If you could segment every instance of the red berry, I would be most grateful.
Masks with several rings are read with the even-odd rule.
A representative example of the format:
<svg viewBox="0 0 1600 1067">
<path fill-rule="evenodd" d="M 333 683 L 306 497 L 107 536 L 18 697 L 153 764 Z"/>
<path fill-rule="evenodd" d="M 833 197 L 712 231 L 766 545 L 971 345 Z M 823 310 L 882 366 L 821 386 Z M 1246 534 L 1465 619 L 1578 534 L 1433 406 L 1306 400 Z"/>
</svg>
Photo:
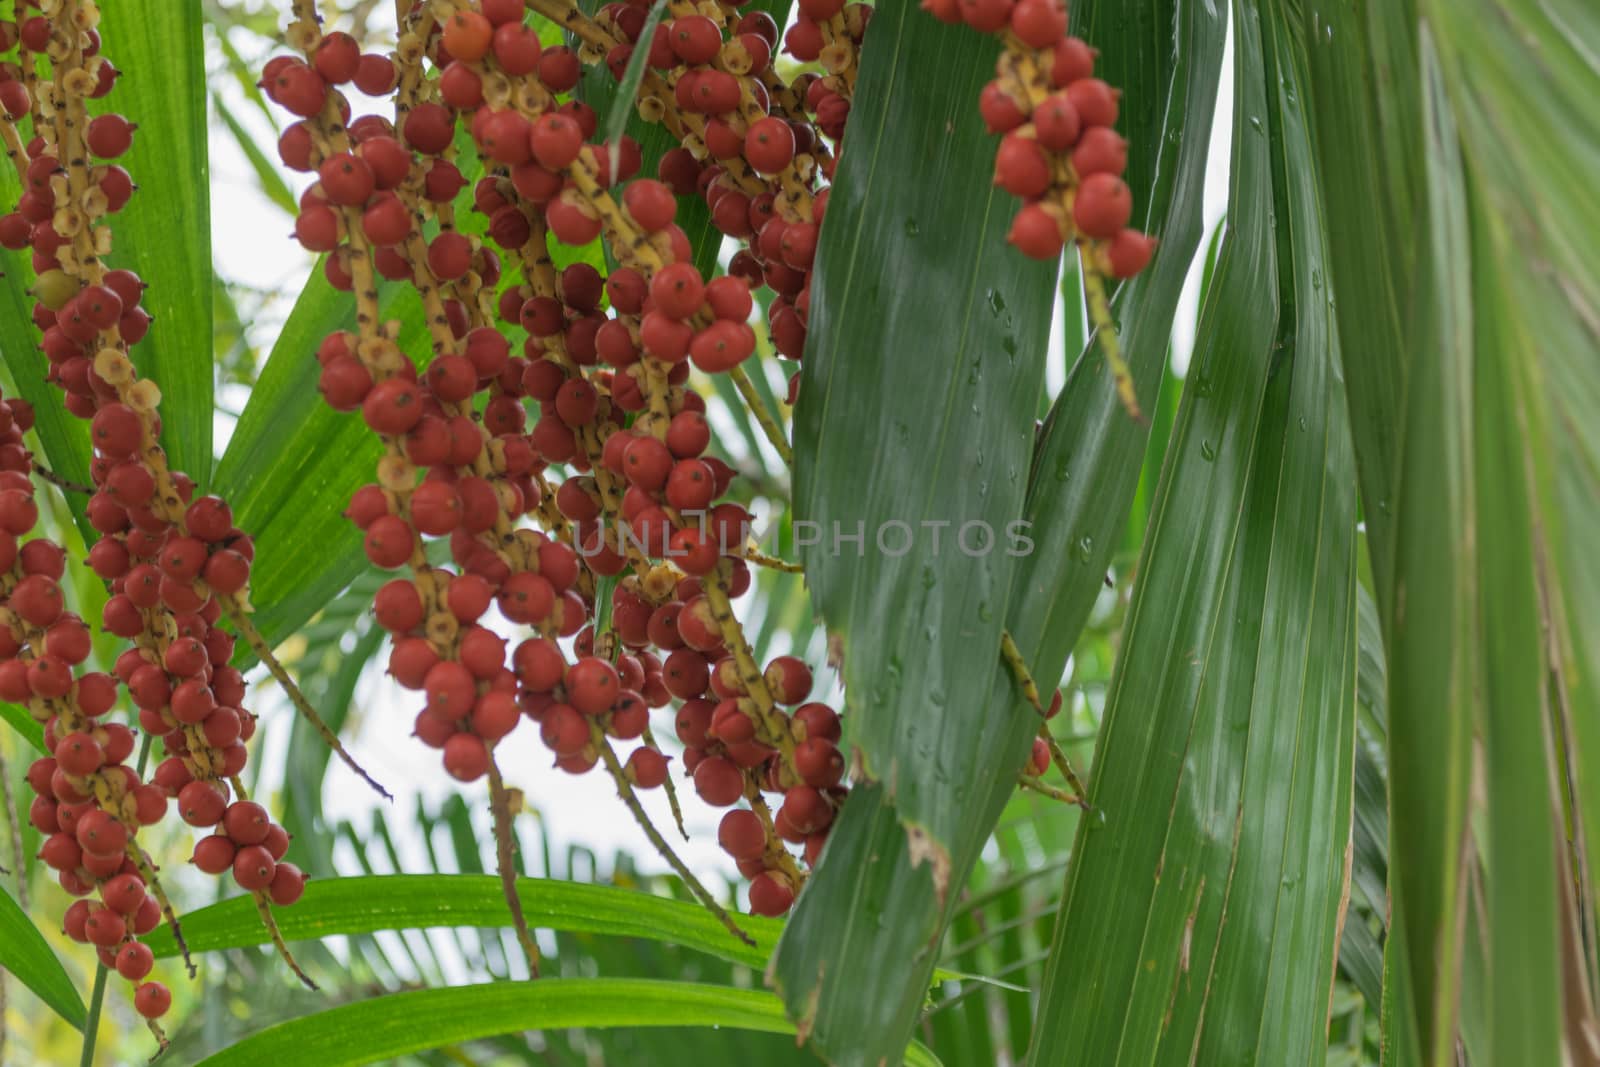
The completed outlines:
<svg viewBox="0 0 1600 1067">
<path fill-rule="evenodd" d="M 631 217 L 644 229 L 651 232 L 662 230 L 673 223 L 677 206 L 676 200 L 670 188 L 662 182 L 649 179 L 639 179 L 629 183 L 623 194 L 624 205 Z"/>
<path fill-rule="evenodd" d="M 254 845 L 263 842 L 272 826 L 271 818 L 265 808 L 255 802 L 241 801 L 228 806 L 222 821 L 223 829 L 231 840 L 240 845 Z"/>
<path fill-rule="evenodd" d="M 328 82 L 334 84 L 348 83 L 356 78 L 362 58 L 357 41 L 351 35 L 341 32 L 331 32 L 324 36 L 314 52 L 312 63 L 317 72 Z"/>
<path fill-rule="evenodd" d="M 765 829 L 759 817 L 752 811 L 745 809 L 729 810 L 723 817 L 718 827 L 718 842 L 725 851 L 736 860 L 756 859 L 764 854 L 767 842 Z"/>
<path fill-rule="evenodd" d="M 1120 92 L 1099 79 L 1084 78 L 1073 82 L 1066 87 L 1066 92 L 1085 127 L 1116 125 Z"/>
<path fill-rule="evenodd" d="M 957 0 L 962 17 L 968 25 L 982 33 L 996 33 L 1009 23 L 1013 7 L 1013 0 Z"/>
<path fill-rule="evenodd" d="M 443 752 L 443 764 L 448 774 L 462 782 L 476 781 L 488 772 L 489 755 L 482 739 L 468 733 L 457 733 L 447 740 Z"/>
<path fill-rule="evenodd" d="M 145 944 L 138 942 L 128 942 L 117 951 L 115 959 L 115 968 L 122 977 L 130 981 L 139 981 L 148 975 L 153 967 L 154 959 L 152 950 Z"/>
<path fill-rule="evenodd" d="M 744 156 L 758 173 L 772 175 L 782 171 L 791 163 L 796 151 L 796 144 L 793 130 L 787 121 L 775 116 L 769 116 L 758 120 L 749 127 L 743 142 Z"/>
<path fill-rule="evenodd" d="M 562 170 L 573 163 L 583 145 L 583 132 L 577 121 L 568 115 L 557 112 L 548 112 L 533 125 L 530 137 L 531 148 L 534 156 L 542 166 L 552 171 Z"/>
<path fill-rule="evenodd" d="M 695 65 L 710 63 L 720 51 L 723 41 L 720 27 L 711 19 L 701 14 L 676 18 L 669 27 L 669 39 L 672 49 L 686 64 Z"/>
<path fill-rule="evenodd" d="M 750 907 L 752 914 L 768 916 L 780 916 L 789 910 L 794 900 L 794 891 L 768 871 L 758 875 L 752 880 L 749 891 Z"/>
<path fill-rule="evenodd" d="M 1024 206 L 1014 219 L 1008 235 L 1009 242 L 1025 255 L 1038 260 L 1050 260 L 1060 256 L 1064 243 L 1064 239 L 1057 221 L 1042 205 L 1035 203 Z"/>
<path fill-rule="evenodd" d="M 666 757 L 654 749 L 647 747 L 641 747 L 634 750 L 630 755 L 626 765 L 627 773 L 634 784 L 643 789 L 651 789 L 658 788 L 666 782 L 668 773 L 668 762 Z"/>
<path fill-rule="evenodd" d="M 219 787 L 210 782 L 195 780 L 180 788 L 177 799 L 180 817 L 190 825 L 198 827 L 211 827 L 221 821 L 227 808 L 227 802 Z"/>
<path fill-rule="evenodd" d="M 155 1019 L 161 1017 L 169 1010 L 171 1003 L 171 995 L 167 987 L 158 982 L 144 982 L 137 987 L 134 998 L 135 1008 L 140 1015 L 148 1019 Z"/>
<path fill-rule="evenodd" d="M 85 932 L 89 942 L 105 949 L 122 941 L 127 933 L 127 924 L 124 918 L 107 908 L 95 908 L 91 906 L 85 925 Z"/>
<path fill-rule="evenodd" d="M 795 747 L 795 768 L 807 784 L 817 788 L 829 788 L 837 784 L 842 779 L 844 768 L 843 756 L 831 741 L 819 737 L 806 739 Z"/>
<path fill-rule="evenodd" d="M 1084 132 L 1071 157 L 1073 168 L 1081 180 L 1095 174 L 1107 174 L 1120 177 L 1127 167 L 1127 141 L 1107 126 L 1095 126 Z"/>
<path fill-rule="evenodd" d="M 1130 279 L 1143 271 L 1153 257 L 1158 241 L 1132 229 L 1124 229 L 1112 240 L 1107 251 L 1113 275 L 1121 279 Z M 1059 710 L 1060 696 L 1058 691 L 1053 706 Z"/>
<path fill-rule="evenodd" d="M 650 293 L 658 309 L 674 319 L 686 319 L 698 310 L 703 300 L 705 287 L 698 270 L 692 263 L 673 263 L 660 269 L 651 281 Z"/>
<path fill-rule="evenodd" d="M 101 158 L 116 158 L 126 152 L 131 145 L 132 133 L 137 127 L 121 115 L 107 114 L 96 117 L 89 122 L 86 135 L 86 142 L 92 154 Z"/>
<path fill-rule="evenodd" d="M 430 242 L 426 258 L 429 269 L 441 280 L 455 280 L 465 275 L 472 268 L 472 247 L 470 239 L 457 232 L 447 231 L 439 234 Z"/>
<path fill-rule="evenodd" d="M 1009 134 L 1002 141 L 996 155 L 995 182 L 1013 195 L 1029 199 L 1042 195 L 1049 187 L 1051 180 L 1050 159 L 1038 141 L 1015 134 Z"/>
<path fill-rule="evenodd" d="M 1058 88 L 1064 88 L 1074 82 L 1091 77 L 1098 52 L 1081 39 L 1074 37 L 1067 37 L 1056 44 L 1052 58 L 1051 73 L 1052 83 Z"/>
<path fill-rule="evenodd" d="M 1052 47 L 1065 36 L 1067 25 L 1067 12 L 1060 0 L 1019 0 L 1010 17 L 1010 25 L 1013 32 L 1030 48 L 1041 49 Z"/>
<path fill-rule="evenodd" d="M 726 758 L 713 757 L 701 761 L 694 771 L 693 777 L 696 789 L 703 800 L 715 807 L 728 807 L 734 804 L 744 795 L 744 777 L 738 766 Z"/>
<path fill-rule="evenodd" d="M 1051 152 L 1065 152 L 1078 142 L 1081 130 L 1081 120 L 1069 97 L 1064 93 L 1055 93 L 1044 100 L 1032 113 L 1038 143 Z"/>
<path fill-rule="evenodd" d="M 365 203 L 375 190 L 375 178 L 369 165 L 353 153 L 343 152 L 327 157 L 317 171 L 324 194 L 333 204 L 359 206 Z"/>
<path fill-rule="evenodd" d="M 591 656 L 581 659 L 567 671 L 565 682 L 569 701 L 578 712 L 590 715 L 598 715 L 610 709 L 617 699 L 620 689 L 620 683 L 616 669 L 611 664 L 600 658 Z"/>
<path fill-rule="evenodd" d="M 771 661 L 764 672 L 764 678 L 776 701 L 787 706 L 798 704 L 809 695 L 813 682 L 812 674 L 808 666 L 796 656 L 780 656 Z"/>
<path fill-rule="evenodd" d="M 1123 180 L 1113 174 L 1093 174 L 1082 182 L 1075 198 L 1073 209 L 1073 218 L 1078 230 L 1090 238 L 1105 240 L 1113 238 L 1126 227 L 1131 217 L 1133 208 L 1131 191 Z"/>
<path fill-rule="evenodd" d="M 274 904 L 280 907 L 287 907 L 297 902 L 303 895 L 306 877 L 296 865 L 288 863 L 277 863 L 273 876 L 268 888 L 268 892 Z"/>
<path fill-rule="evenodd" d="M 269 852 L 260 845 L 251 845 L 238 849 L 232 867 L 235 880 L 241 887 L 249 891 L 266 889 L 272 882 L 277 865 Z"/>
</svg>

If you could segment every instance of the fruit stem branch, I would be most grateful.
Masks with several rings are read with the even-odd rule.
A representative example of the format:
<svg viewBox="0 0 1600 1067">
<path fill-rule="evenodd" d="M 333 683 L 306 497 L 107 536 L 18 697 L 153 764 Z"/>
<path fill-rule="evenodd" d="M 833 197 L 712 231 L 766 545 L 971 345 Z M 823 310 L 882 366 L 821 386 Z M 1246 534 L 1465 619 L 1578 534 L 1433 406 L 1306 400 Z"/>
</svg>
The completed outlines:
<svg viewBox="0 0 1600 1067">
<path fill-rule="evenodd" d="M 670 810 L 679 833 L 686 842 L 691 840 L 684 825 L 681 808 L 672 778 L 669 773 L 663 782 Z M 647 746 L 659 752 L 659 747 L 649 726 L 647 724 L 641 738 Z"/>
<path fill-rule="evenodd" d="M 1081 796 L 1069 792 L 1047 784 L 1037 777 L 1026 774 L 1019 774 L 1018 779 L 1019 786 L 1058 801 L 1079 806 L 1085 806 L 1085 802 Z"/>
<path fill-rule="evenodd" d="M 747 546 L 744 551 L 743 558 L 750 562 L 762 567 L 786 573 L 797 574 L 805 574 L 805 569 L 803 564 L 791 562 L 783 559 L 765 554 L 753 546 Z"/>
<path fill-rule="evenodd" d="M 607 51 L 619 42 L 572 3 L 567 0 L 527 0 L 527 7 L 572 33 L 581 41 L 603 51 Z"/>
<path fill-rule="evenodd" d="M 760 716 L 758 736 L 765 742 L 780 749 L 786 767 L 794 769 L 794 740 L 790 733 L 786 717 L 779 710 L 734 612 L 723 572 L 723 563 L 703 576 L 701 581 L 714 618 L 721 632 L 724 643 L 734 658 L 740 679 L 748 695 L 755 704 Z"/>
<path fill-rule="evenodd" d="M 354 760 L 333 731 L 322 718 L 275 655 L 267 641 L 250 620 L 245 603 L 239 596 L 220 598 L 227 616 L 280 686 L 298 712 L 318 734 L 321 739 L 349 768 L 386 799 L 392 801 L 394 797 Z"/>
<path fill-rule="evenodd" d="M 760 820 L 766 837 L 766 849 L 765 860 L 769 867 L 778 869 L 790 879 L 793 890 L 797 893 L 807 879 L 777 833 L 770 807 L 754 782 L 747 779 L 746 796 L 751 808 Z"/>
<path fill-rule="evenodd" d="M 181 926 L 175 910 L 158 879 L 155 866 L 144 852 L 130 840 L 127 849 L 127 855 L 134 863 L 150 892 L 155 898 L 179 948 L 190 978 L 196 978 L 198 973 L 181 930 Z"/>
<path fill-rule="evenodd" d="M 526 922 L 516 884 L 517 873 L 514 863 L 515 846 L 511 797 L 505 785 L 497 762 L 491 753 L 488 765 L 488 777 L 490 789 L 490 804 L 496 844 L 498 870 L 503 891 L 517 937 L 527 960 L 531 979 L 540 977 L 540 953 Z"/>
<path fill-rule="evenodd" d="M 1047 713 L 1041 700 L 1040 691 L 1023 656 L 1009 631 L 1001 630 L 1001 655 L 1022 691 L 1024 699 L 1043 717 Z"/>
<path fill-rule="evenodd" d="M 1115 325 L 1112 319 L 1103 277 L 1085 260 L 1083 277 L 1090 318 L 1101 343 L 1101 348 L 1112 374 L 1116 390 L 1124 408 L 1132 419 L 1144 425 L 1147 421 L 1139 406 L 1130 369 L 1122 355 Z"/>
<path fill-rule="evenodd" d="M 700 902 L 739 940 L 753 947 L 757 943 L 738 926 L 730 915 L 681 860 L 649 819 L 612 747 L 596 723 L 593 728 L 595 740 L 599 747 L 599 752 L 617 787 L 619 795 L 657 851 L 669 864 Z"/>
<path fill-rule="evenodd" d="M 742 366 L 737 364 L 729 370 L 729 376 L 769 440 L 787 467 L 793 467 L 793 451 L 779 423 L 767 406 Z"/>
<path fill-rule="evenodd" d="M 1086 810 L 1090 810 L 1087 800 L 1087 788 L 1072 767 L 1066 755 L 1050 731 L 1047 723 L 1041 723 L 1039 736 L 1047 745 L 1053 762 L 1077 796 L 1078 802 Z"/>
<path fill-rule="evenodd" d="M 313 991 L 319 991 L 319 986 L 301 968 L 290 951 L 284 938 L 273 917 L 267 895 L 262 891 L 257 891 L 254 895 L 258 912 L 278 953 L 292 971 L 307 988 Z"/>
<path fill-rule="evenodd" d="M 33 470 L 40 478 L 66 492 L 87 495 L 91 495 L 96 491 L 93 487 L 64 478 L 36 461 L 33 465 Z"/>
</svg>

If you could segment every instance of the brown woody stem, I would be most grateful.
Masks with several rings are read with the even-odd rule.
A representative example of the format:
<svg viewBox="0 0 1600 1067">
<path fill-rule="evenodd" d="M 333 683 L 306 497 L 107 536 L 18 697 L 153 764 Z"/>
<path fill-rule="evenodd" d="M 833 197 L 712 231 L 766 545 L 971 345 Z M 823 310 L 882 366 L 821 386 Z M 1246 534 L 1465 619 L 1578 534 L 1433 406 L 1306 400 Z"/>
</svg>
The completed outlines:
<svg viewBox="0 0 1600 1067">
<path fill-rule="evenodd" d="M 1062 802 L 1080 806 L 1086 804 L 1080 796 L 1047 784 L 1035 776 L 1022 774 L 1018 778 L 1019 786 L 1023 788 Z"/>
<path fill-rule="evenodd" d="M 674 783 L 669 773 L 664 782 L 664 786 L 670 810 L 679 833 L 686 842 L 690 839 L 683 822 L 682 813 Z M 659 752 L 659 747 L 648 724 L 642 736 L 642 741 L 650 748 Z"/>
<path fill-rule="evenodd" d="M 1052 761 L 1077 795 L 1079 803 L 1088 809 L 1087 796 L 1087 788 L 1071 766 L 1070 762 L 1050 731 L 1047 723 L 1041 723 L 1039 737 L 1044 740 L 1050 752 Z"/>
<path fill-rule="evenodd" d="M 322 741 L 355 773 L 387 800 L 393 800 L 393 796 L 354 760 L 333 731 L 322 718 L 274 654 L 270 646 L 250 619 L 243 601 L 237 597 L 226 597 L 221 600 L 228 618 L 278 683 L 298 712 L 318 734 Z"/>
<path fill-rule="evenodd" d="M 526 922 L 516 884 L 517 873 L 514 863 L 514 836 L 510 794 L 505 785 L 497 763 L 491 753 L 488 772 L 498 871 L 503 892 L 516 934 L 529 965 L 530 978 L 537 979 L 540 974 L 540 952 Z"/>
<path fill-rule="evenodd" d="M 268 897 L 264 891 L 257 891 L 254 896 L 258 912 L 278 953 L 292 971 L 307 988 L 313 991 L 319 991 L 319 986 L 302 969 L 294 958 L 273 917 Z"/>
<path fill-rule="evenodd" d="M 734 366 L 728 373 L 733 382 L 767 437 L 787 467 L 793 465 L 793 451 L 775 417 L 755 388 L 742 366 Z"/>
<path fill-rule="evenodd" d="M 1042 716 L 1046 714 L 1037 683 L 1033 678 L 1024 658 L 1009 631 L 1003 630 L 1001 636 L 1001 655 L 1021 689 L 1025 700 Z"/>
<path fill-rule="evenodd" d="M 616 785 L 620 796 L 657 851 L 668 863 L 695 896 L 736 938 L 753 947 L 757 943 L 739 927 L 728 912 L 693 874 L 673 850 L 651 821 L 609 742 L 597 724 L 593 728 L 594 741 L 598 745 L 599 753 Z"/>
<path fill-rule="evenodd" d="M 35 461 L 33 465 L 34 473 L 47 482 L 66 492 L 87 495 L 92 495 L 95 491 L 94 487 L 66 479 Z"/>
</svg>

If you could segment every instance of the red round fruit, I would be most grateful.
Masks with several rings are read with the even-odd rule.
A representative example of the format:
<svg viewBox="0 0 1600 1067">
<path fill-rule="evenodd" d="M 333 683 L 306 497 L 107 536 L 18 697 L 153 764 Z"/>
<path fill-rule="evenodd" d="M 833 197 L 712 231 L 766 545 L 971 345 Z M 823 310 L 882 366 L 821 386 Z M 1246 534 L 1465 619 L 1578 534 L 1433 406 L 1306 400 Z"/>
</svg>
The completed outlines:
<svg viewBox="0 0 1600 1067">
<path fill-rule="evenodd" d="M 1120 92 L 1101 80 L 1093 78 L 1082 78 L 1066 86 L 1067 95 L 1079 115 L 1084 127 L 1114 126 L 1118 116 Z"/>
<path fill-rule="evenodd" d="M 623 192 L 623 202 L 628 212 L 641 227 L 652 232 L 662 230 L 672 224 L 678 206 L 672 191 L 667 185 L 659 181 L 641 178 L 630 183 Z"/>
<path fill-rule="evenodd" d="M 140 1015 L 148 1019 L 155 1019 L 161 1017 L 169 1010 L 171 1003 L 171 995 L 167 987 L 158 982 L 144 982 L 137 987 L 134 997 L 135 1008 Z"/>
<path fill-rule="evenodd" d="M 768 916 L 780 916 L 789 910 L 794 900 L 794 891 L 768 871 L 756 876 L 751 883 L 749 892 L 750 900 L 750 909 L 753 914 Z"/>
<path fill-rule="evenodd" d="M 701 761 L 694 771 L 694 781 L 697 792 L 705 802 L 715 807 L 728 807 L 734 804 L 744 795 L 744 777 L 738 766 L 727 758 L 713 757 Z"/>
<path fill-rule="evenodd" d="M 1155 239 L 1131 229 L 1125 229 L 1113 238 L 1107 252 L 1113 274 L 1120 279 L 1129 279 L 1142 272 L 1152 259 L 1158 243 Z M 1060 697 L 1058 691 L 1056 701 L 1058 707 Z"/>
<path fill-rule="evenodd" d="M 489 754 L 483 740 L 471 734 L 458 733 L 446 741 L 443 753 L 443 764 L 447 772 L 459 781 L 466 782 L 476 781 L 487 773 L 489 764 Z"/>
<path fill-rule="evenodd" d="M 117 951 L 115 959 L 115 968 L 120 976 L 129 981 L 139 981 L 148 975 L 153 967 L 154 959 L 152 950 L 145 944 L 138 942 L 128 942 Z"/>
<path fill-rule="evenodd" d="M 767 116 L 751 124 L 745 135 L 743 145 L 745 158 L 756 171 L 763 174 L 774 175 L 784 170 L 794 158 L 796 147 L 794 132 L 788 122 L 776 116 Z"/>
<path fill-rule="evenodd" d="M 228 806 L 222 821 L 223 829 L 230 839 L 241 845 L 255 845 L 264 841 L 273 824 L 267 810 L 259 804 L 247 801 L 240 801 Z"/>
<path fill-rule="evenodd" d="M 1127 142 L 1113 130 L 1104 126 L 1095 126 L 1084 132 L 1071 157 L 1072 167 L 1081 180 L 1095 174 L 1107 174 L 1120 177 L 1127 168 Z"/>
<path fill-rule="evenodd" d="M 718 842 L 727 853 L 737 860 L 747 860 L 759 858 L 765 853 L 767 841 L 765 829 L 759 817 L 752 811 L 745 809 L 729 810 L 723 817 L 718 827 Z"/>
<path fill-rule="evenodd" d="M 666 782 L 668 774 L 668 759 L 653 748 L 641 747 L 636 749 L 630 754 L 626 767 L 629 776 L 635 785 L 643 789 L 651 789 L 658 788 Z"/>
<path fill-rule="evenodd" d="M 581 659 L 566 672 L 565 683 L 569 701 L 575 709 L 584 714 L 597 715 L 609 710 L 616 700 L 620 691 L 620 683 L 616 669 L 608 661 L 591 656 Z"/>
<path fill-rule="evenodd" d="M 1051 48 L 1065 36 L 1067 25 L 1067 12 L 1060 0 L 1020 0 L 1010 14 L 1010 28 L 1024 44 L 1033 49 Z"/>
<path fill-rule="evenodd" d="M 698 270 L 692 263 L 672 263 L 659 270 L 651 281 L 650 292 L 657 308 L 674 319 L 686 319 L 698 310 L 703 300 L 705 287 Z"/>
<path fill-rule="evenodd" d="M 259 844 L 238 849 L 232 867 L 235 880 L 241 887 L 249 891 L 266 889 L 271 883 L 276 869 L 276 864 L 269 852 Z"/>
<path fill-rule="evenodd" d="M 1051 184 L 1051 163 L 1048 155 L 1037 140 L 1010 133 L 1002 141 L 996 154 L 995 183 L 1003 187 L 1014 196 L 1030 199 L 1041 196 Z"/>
<path fill-rule="evenodd" d="M 1131 191 L 1121 178 L 1111 174 L 1100 173 L 1089 176 L 1082 182 L 1074 202 L 1073 217 L 1078 230 L 1086 236 L 1100 240 L 1111 240 L 1126 227 L 1131 217 L 1133 208 Z"/>
<path fill-rule="evenodd" d="M 294 864 L 278 862 L 267 890 L 274 904 L 280 907 L 287 907 L 297 902 L 303 896 L 306 879 L 305 874 Z"/>
<path fill-rule="evenodd" d="M 1046 260 L 1054 259 L 1060 255 L 1064 244 L 1064 239 L 1058 222 L 1041 204 L 1033 203 L 1024 206 L 1015 217 L 1008 235 L 1008 241 L 1025 255 L 1035 259 Z"/>
</svg>

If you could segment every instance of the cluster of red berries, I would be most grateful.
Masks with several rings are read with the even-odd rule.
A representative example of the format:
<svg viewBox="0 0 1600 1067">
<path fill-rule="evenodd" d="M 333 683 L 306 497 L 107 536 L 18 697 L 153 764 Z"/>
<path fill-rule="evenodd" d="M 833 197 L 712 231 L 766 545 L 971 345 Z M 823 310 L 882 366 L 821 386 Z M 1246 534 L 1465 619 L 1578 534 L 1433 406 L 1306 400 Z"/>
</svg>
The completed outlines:
<svg viewBox="0 0 1600 1067">
<path fill-rule="evenodd" d="M 139 828 L 162 820 L 169 796 L 159 786 L 145 782 L 128 763 L 137 745 L 131 729 L 106 718 L 118 699 L 118 683 L 109 675 L 82 670 L 91 652 L 91 633 L 82 619 L 66 610 L 62 582 L 66 558 L 62 547 L 41 536 L 19 544 L 19 539 L 34 532 L 39 512 L 29 474 L 32 458 L 22 444 L 22 434 L 33 425 L 32 411 L 23 401 L 0 398 L 0 699 L 27 707 L 44 725 L 44 741 L 51 755 L 34 761 L 26 776 L 36 795 L 29 811 L 30 822 L 44 838 L 39 855 L 75 900 L 64 913 L 65 930 L 74 940 L 95 946 L 103 963 L 136 984 L 135 1003 L 141 1013 L 152 1019 L 166 1012 L 171 993 L 159 982 L 145 981 L 153 967 L 153 954 L 135 938 L 161 924 L 162 907 L 145 878 L 153 871 L 133 840 Z"/>
<path fill-rule="evenodd" d="M 642 789 L 667 784 L 667 761 L 651 741 L 648 712 L 678 699 L 707 721 L 685 741 L 697 789 L 720 807 L 750 797 L 761 840 L 729 830 L 730 850 L 753 878 L 752 908 L 771 914 L 786 910 L 802 878 L 783 840 L 817 853 L 842 794 L 837 715 L 819 703 L 785 714 L 810 691 L 809 672 L 787 657 L 760 671 L 727 604 L 751 585 L 744 552 L 749 514 L 723 498 L 734 472 L 713 454 L 703 399 L 686 385 L 691 370 L 731 373 L 755 352 L 753 286 L 773 286 L 772 335 L 781 354 L 802 354 L 810 272 L 834 157 L 824 139 L 841 136 L 866 7 L 814 3 L 790 45 L 821 32 L 829 73 L 786 86 L 770 66 L 779 30 L 768 16 L 672 11 L 653 36 L 640 109 L 685 139 L 662 159 L 657 178 L 636 177 L 642 162 L 636 143 L 596 144 L 596 114 L 571 94 L 585 62 L 603 62 L 620 77 L 645 27 L 648 3 L 609 4 L 592 21 L 552 0 L 546 6 L 585 42 L 579 50 L 541 47 L 518 2 L 413 6 L 394 57 L 365 55 L 342 33 L 322 34 L 306 4 L 288 34 L 305 58 L 277 57 L 262 72 L 265 93 L 299 117 L 278 145 L 286 166 L 317 177 L 302 197 L 295 236 L 327 257 L 327 276 L 363 307 L 361 334 L 334 334 L 320 346 L 321 390 L 334 408 L 359 411 L 387 447 L 377 482 L 358 493 L 349 510 L 378 566 L 410 569 L 377 594 L 376 617 L 394 636 L 390 673 L 426 698 L 415 731 L 466 782 L 493 771 L 493 747 L 528 716 L 562 769 L 580 774 L 602 762 Z M 420 373 L 376 318 L 375 276 L 413 282 L 423 297 L 435 351 Z M 725 278 L 704 279 L 677 219 L 677 195 L 704 196 L 721 231 L 749 242 Z M 465 180 L 450 158 L 458 124 L 472 136 L 487 172 L 470 190 L 471 208 L 487 217 L 486 241 L 460 233 L 453 214 Z M 555 271 L 547 238 L 578 247 L 603 236 L 620 265 L 606 276 L 583 262 Z M 348 85 L 370 95 L 396 94 L 395 120 L 370 115 L 349 123 Z M 593 625 L 599 579 L 616 576 L 612 629 L 600 635 Z M 493 605 L 508 622 L 537 630 L 511 653 L 484 616 Z M 455 570 L 429 565 L 423 539 L 448 536 Z M 520 260 L 522 283 L 500 287 L 502 254 Z M 513 355 L 499 324 L 525 329 L 523 350 Z M 763 790 L 787 797 L 775 820 L 766 814 Z M 611 741 L 642 742 L 623 760 L 610 755 Z M 524 402 L 541 405 L 530 430 Z M 531 514 L 546 532 L 520 525 Z"/>
<path fill-rule="evenodd" d="M 1094 76 L 1096 50 L 1067 32 L 1068 14 L 1064 0 L 923 0 L 922 7 L 945 23 L 963 23 L 981 32 L 1002 34 L 1006 46 L 997 64 L 997 77 L 983 88 L 978 105 L 988 130 L 1004 135 L 996 156 L 995 183 L 1026 202 L 1013 221 L 1008 239 L 1024 254 L 1040 260 L 1056 260 L 1069 239 L 1083 243 L 1092 269 L 1117 278 L 1131 278 L 1143 270 L 1152 257 L 1157 242 L 1128 226 L 1133 213 L 1133 197 L 1122 177 L 1127 165 L 1127 143 L 1113 129 L 1118 118 L 1120 92 Z"/>
<path fill-rule="evenodd" d="M 26 94 L 7 97 L 7 140 L 21 140 L 11 121 L 29 119 L 32 131 L 20 161 L 26 185 L 16 210 L 0 218 L 0 242 L 31 250 L 37 278 L 33 314 L 49 364 L 48 379 L 64 391 L 67 410 L 90 421 L 93 489 L 86 515 L 100 537 L 89 550 L 89 566 L 111 587 L 101 620 L 105 630 L 133 643 L 117 660 L 114 675 L 72 673 L 91 651 L 84 621 L 64 611 L 61 550 L 38 538 L 7 559 L 8 636 L 0 674 L 0 698 L 26 705 L 45 726 L 54 756 L 35 765 L 35 826 L 51 834 L 43 854 L 68 890 L 81 897 L 99 887 L 105 907 L 73 906 L 67 932 L 98 945 L 107 964 L 136 980 L 149 971 L 149 955 L 138 946 L 119 948 L 121 926 L 142 933 L 160 919 L 152 868 L 130 840 L 133 829 L 159 820 L 173 796 L 186 823 L 215 832 L 197 845 L 193 862 L 208 873 L 229 872 L 262 903 L 293 904 L 305 880 L 295 865 L 283 862 L 289 838 L 261 807 L 237 794 L 256 718 L 244 708 L 245 680 L 230 663 L 235 639 L 217 625 L 226 609 L 243 610 L 254 549 L 221 498 L 196 495 L 192 479 L 169 467 L 160 439 L 159 388 L 138 376 L 127 351 L 144 337 L 152 320 L 140 305 L 146 284 L 132 271 L 104 269 L 111 231 L 101 221 L 127 204 L 133 189 L 128 173 L 108 161 L 127 151 L 136 126 L 115 113 L 88 119 L 84 102 L 109 92 L 116 72 L 99 53 L 98 10 L 84 1 L 24 19 L 17 34 L 24 71 L 44 55 L 56 70 L 52 80 L 22 78 Z M 165 756 L 146 784 L 124 764 L 135 746 L 132 730 L 101 719 L 117 701 L 119 684 L 127 689 L 145 734 L 162 740 Z M 25 473 L 9 473 L 1 517 L 11 537 L 31 527 L 37 513 Z M 151 1020 L 165 1012 L 171 996 L 155 982 L 136 992 L 136 1006 Z M 10 472 L 17 457 L 0 448 Z M 14 400 L 10 423 L 21 423 Z M 0 45 L 14 37 L 0 29 Z"/>
</svg>

